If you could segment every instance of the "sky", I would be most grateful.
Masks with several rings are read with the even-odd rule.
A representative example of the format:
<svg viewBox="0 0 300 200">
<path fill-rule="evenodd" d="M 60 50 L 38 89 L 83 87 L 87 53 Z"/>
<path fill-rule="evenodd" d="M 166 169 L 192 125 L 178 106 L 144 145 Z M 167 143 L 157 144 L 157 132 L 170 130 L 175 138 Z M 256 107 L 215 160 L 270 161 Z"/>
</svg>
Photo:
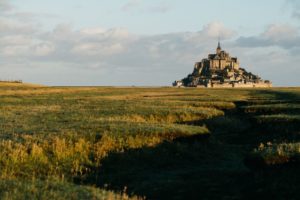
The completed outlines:
<svg viewBox="0 0 300 200">
<path fill-rule="evenodd" d="M 169 86 L 175 80 L 182 79 L 192 72 L 194 63 L 200 61 L 210 53 L 214 53 L 220 36 L 222 48 L 234 56 L 238 57 L 242 67 L 260 76 L 264 79 L 271 80 L 275 86 L 300 86 L 300 1 L 296 0 L 199 0 L 83 0 L 0 0 L 0 80 L 13 80 L 20 79 L 26 82 L 42 84 L 53 86 L 60 85 L 82 85 L 86 86 L 99 85 L 124 86 Z"/>
</svg>

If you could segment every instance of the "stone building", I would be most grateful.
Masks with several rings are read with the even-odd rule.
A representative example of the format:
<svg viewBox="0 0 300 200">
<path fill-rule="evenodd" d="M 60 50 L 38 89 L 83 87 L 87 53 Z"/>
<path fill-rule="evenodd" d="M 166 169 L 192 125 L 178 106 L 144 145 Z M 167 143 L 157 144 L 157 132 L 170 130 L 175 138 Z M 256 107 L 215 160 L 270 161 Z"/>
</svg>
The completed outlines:
<svg viewBox="0 0 300 200">
<path fill-rule="evenodd" d="M 231 57 L 230 54 L 223 50 L 219 42 L 215 54 L 209 54 L 207 58 L 204 59 L 200 62 L 195 62 L 193 73 L 188 75 L 187 77 L 181 80 L 173 82 L 173 86 L 180 87 L 272 87 L 271 81 L 264 81 L 258 76 L 246 71 L 245 69 L 241 68 L 238 59 L 235 57 Z"/>
</svg>

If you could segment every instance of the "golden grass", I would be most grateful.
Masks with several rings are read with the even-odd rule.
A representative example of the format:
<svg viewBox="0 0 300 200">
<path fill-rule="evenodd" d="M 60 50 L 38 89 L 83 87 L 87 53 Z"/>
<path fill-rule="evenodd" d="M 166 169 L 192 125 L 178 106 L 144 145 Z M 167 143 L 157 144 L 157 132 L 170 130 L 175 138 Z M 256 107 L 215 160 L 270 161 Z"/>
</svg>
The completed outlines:
<svg viewBox="0 0 300 200">
<path fill-rule="evenodd" d="M 104 190 L 89 186 L 82 186 L 73 184 L 63 181 L 52 180 L 52 179 L 43 180 L 29 179 L 31 180 L 19 179 L 1 179 L 0 182 L 0 198 L 2 200 L 13 200 L 28 199 L 47 200 L 51 199 L 60 200 L 70 199 L 75 200 L 87 199 L 100 200 L 141 200 L 145 199 L 137 196 L 129 197 L 126 193 L 126 187 L 123 192 L 115 193 L 111 191 Z"/>
<path fill-rule="evenodd" d="M 112 153 L 121 153 L 128 150 L 155 147 L 164 142 L 171 142 L 179 138 L 201 135 L 209 135 L 210 131 L 204 124 L 206 120 L 218 117 L 225 123 L 232 123 L 230 119 L 222 118 L 224 111 L 236 108 L 234 101 L 242 101 L 254 99 L 272 99 L 274 94 L 264 94 L 268 90 L 229 90 L 223 89 L 213 90 L 189 88 L 185 89 L 171 88 L 122 88 L 100 87 L 45 87 L 32 85 L 0 83 L 0 179 L 25 179 L 34 178 L 40 181 L 50 179 L 71 182 L 75 178 L 81 178 L 90 173 L 92 169 L 99 168 L 102 161 Z M 46 189 L 38 184 L 31 187 L 35 188 Z M 19 190 L 22 194 L 26 190 Z M 197 126 L 192 124 L 203 124 Z M 288 89 L 289 92 L 295 89 Z M 241 123 L 236 123 L 237 127 Z"/>
<path fill-rule="evenodd" d="M 45 87 L 45 86 L 37 84 L 27 83 L 22 83 L 6 82 L 0 82 L 0 87 L 13 87 L 17 88 L 20 87 L 31 87 L 29 88 L 36 87 Z"/>
</svg>

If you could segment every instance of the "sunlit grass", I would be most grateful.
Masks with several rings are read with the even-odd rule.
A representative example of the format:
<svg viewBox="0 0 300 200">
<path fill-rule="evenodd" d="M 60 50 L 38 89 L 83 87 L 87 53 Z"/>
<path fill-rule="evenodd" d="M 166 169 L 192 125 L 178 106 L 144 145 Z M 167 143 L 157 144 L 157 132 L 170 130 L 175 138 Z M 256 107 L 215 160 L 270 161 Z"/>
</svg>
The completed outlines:
<svg viewBox="0 0 300 200">
<path fill-rule="evenodd" d="M 116 194 L 98 189 L 92 186 L 88 187 L 73 185 L 74 180 L 82 180 L 86 175 L 93 176 L 93 170 L 100 168 L 103 160 L 113 154 L 146 148 L 154 148 L 166 142 L 170 144 L 178 139 L 193 138 L 200 136 L 210 136 L 214 128 L 226 132 L 246 132 L 252 119 L 265 124 L 270 124 L 278 122 L 297 123 L 300 119 L 296 111 L 300 108 L 296 101 L 300 93 L 297 89 L 276 89 L 266 90 L 230 89 L 162 88 L 123 88 L 101 87 L 49 87 L 21 84 L 0 84 L 0 199 L 17 199 L 25 197 L 29 190 L 29 199 L 46 199 L 46 197 L 76 199 L 108 199 L 121 198 L 123 194 Z M 279 156 L 289 159 L 293 158 L 299 145 L 294 143 L 260 147 L 255 150 L 255 154 L 268 158 Z M 246 122 L 238 117 L 228 117 L 226 113 L 236 109 L 236 105 L 241 102 L 250 104 L 242 108 L 245 114 L 251 114 Z M 183 148 L 188 152 L 188 144 L 182 145 L 176 144 L 178 149 Z M 207 157 L 212 156 L 206 145 L 205 150 Z M 196 143 L 197 150 L 207 143 Z M 269 159 L 271 163 L 276 163 L 275 159 Z M 286 93 L 290 94 L 289 98 L 285 98 Z M 222 141 L 216 145 L 220 148 Z M 208 142 L 215 142 L 215 138 Z M 128 198 L 125 194 L 124 199 Z"/>
<path fill-rule="evenodd" d="M 140 200 L 144 199 L 136 196 L 130 197 L 126 194 L 126 190 L 122 193 L 115 193 L 110 191 L 98 189 L 93 187 L 75 185 L 64 181 L 48 180 L 38 180 L 34 179 L 30 180 L 20 179 L 0 179 L 0 199 L 5 200 L 18 200 L 22 199 L 39 200 L 47 200 L 51 199 L 60 200 L 70 199 L 75 200 L 87 199 L 108 200 Z"/>
</svg>

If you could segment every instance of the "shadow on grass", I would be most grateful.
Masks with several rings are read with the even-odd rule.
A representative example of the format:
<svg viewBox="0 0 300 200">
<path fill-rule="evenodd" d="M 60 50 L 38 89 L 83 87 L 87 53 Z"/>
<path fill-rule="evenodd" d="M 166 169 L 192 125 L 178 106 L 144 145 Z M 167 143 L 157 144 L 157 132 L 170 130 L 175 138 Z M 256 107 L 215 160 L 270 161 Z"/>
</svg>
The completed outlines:
<svg viewBox="0 0 300 200">
<path fill-rule="evenodd" d="M 292 109 L 288 107 L 291 105 L 300 105 L 300 94 L 299 90 L 291 89 L 282 89 L 280 90 L 256 90 L 252 92 L 252 96 L 263 98 L 262 102 L 253 102 L 253 99 L 248 101 L 243 105 L 261 104 L 261 105 L 274 103 L 278 104 L 285 105 L 286 109 L 275 110 L 272 112 L 268 112 L 262 113 L 258 110 L 257 112 L 247 114 L 249 120 L 255 127 L 259 127 L 257 131 L 260 142 L 276 141 L 277 142 L 300 142 L 300 121 L 294 118 L 294 116 L 300 116 L 300 109 Z M 243 112 L 243 109 L 240 109 L 240 112 Z M 257 117 L 261 115 L 263 117 Z"/>
<path fill-rule="evenodd" d="M 249 179 L 249 171 L 244 165 L 243 160 L 249 149 L 235 144 L 231 144 L 226 140 L 221 139 L 222 134 L 227 135 L 243 122 L 239 121 L 236 126 L 221 133 L 220 131 L 211 127 L 216 120 L 220 120 L 221 124 L 223 119 L 212 119 L 200 122 L 189 122 L 189 124 L 198 124 L 200 125 L 206 122 L 213 131 L 211 135 L 202 135 L 190 137 L 179 138 L 171 142 L 165 142 L 154 147 L 146 147 L 138 149 L 129 150 L 122 153 L 112 153 L 101 162 L 101 167 L 95 170 L 83 180 L 83 184 L 95 184 L 100 187 L 106 187 L 112 190 L 123 191 L 126 186 L 128 193 L 147 197 L 147 199 L 201 199 L 205 198 L 214 199 L 218 199 L 222 197 L 228 197 L 241 198 L 243 195 L 243 187 Z M 236 131 L 235 135 L 245 129 L 243 128 Z M 234 120 L 227 117 L 229 121 Z"/>
<path fill-rule="evenodd" d="M 268 101 L 273 100 L 284 103 L 300 103 L 300 94 L 299 90 L 293 89 L 288 90 L 288 89 L 275 90 L 273 89 L 264 89 L 262 90 L 253 90 L 251 96 L 255 97 L 262 100 L 265 99 Z"/>
<path fill-rule="evenodd" d="M 209 138 L 186 138 L 170 142 L 165 142 L 153 148 L 144 148 L 133 150 L 129 150 L 123 153 L 114 153 L 102 161 L 102 165 L 99 169 L 95 169 L 93 176 L 87 177 L 86 181 L 96 184 L 101 187 L 105 186 L 113 190 L 121 191 L 126 187 L 129 194 L 135 194 L 141 196 L 145 196 L 149 199 L 199 199 L 204 197 L 208 198 L 224 196 L 240 196 L 238 184 L 234 183 L 244 178 L 248 171 L 243 165 L 243 157 L 236 147 L 232 146 L 225 146 L 221 144 L 217 144 Z M 238 187 L 232 187 L 233 184 Z"/>
<path fill-rule="evenodd" d="M 299 166 L 282 166 L 265 169 L 259 168 L 255 170 L 251 170 L 245 166 L 245 158 L 249 152 L 261 142 L 268 141 L 275 138 L 279 142 L 288 140 L 289 137 L 295 140 L 289 133 L 289 128 L 286 134 L 277 136 L 275 131 L 280 131 L 279 127 L 273 127 L 265 136 L 264 133 L 269 129 L 253 120 L 253 116 L 248 115 L 244 113 L 241 107 L 251 102 L 243 101 L 245 102 L 235 102 L 237 107 L 235 110 L 230 110 L 225 112 L 225 116 L 215 118 L 199 122 L 193 122 L 193 124 L 206 124 L 211 132 L 211 137 L 198 137 L 180 138 L 171 142 L 165 142 L 154 147 L 147 147 L 136 149 L 128 150 L 122 153 L 112 153 L 101 162 L 101 167 L 95 169 L 83 179 L 79 181 L 84 184 L 90 184 L 118 191 L 123 191 L 125 187 L 128 193 L 147 197 L 147 199 L 263 199 L 297 199 L 300 194 L 299 189 L 300 185 L 299 181 L 300 175 Z M 299 96 L 288 92 L 279 92 L 270 90 L 258 90 L 253 92 L 253 96 L 259 96 L 263 97 L 267 94 L 269 100 L 276 100 L 288 102 L 294 102 L 299 100 Z"/>
</svg>

